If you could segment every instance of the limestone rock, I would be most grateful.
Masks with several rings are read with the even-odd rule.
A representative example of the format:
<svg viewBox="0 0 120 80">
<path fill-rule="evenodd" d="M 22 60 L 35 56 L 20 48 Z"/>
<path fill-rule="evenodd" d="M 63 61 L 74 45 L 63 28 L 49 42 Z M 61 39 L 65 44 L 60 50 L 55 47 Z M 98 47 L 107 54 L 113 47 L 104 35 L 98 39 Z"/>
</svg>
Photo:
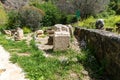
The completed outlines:
<svg viewBox="0 0 120 80">
<path fill-rule="evenodd" d="M 24 37 L 23 30 L 21 28 L 17 28 L 16 31 L 15 35 L 14 36 L 15 40 L 17 41 L 18 40 L 22 40 Z"/>
<path fill-rule="evenodd" d="M 35 32 L 37 38 L 38 36 L 43 34 L 45 32 L 42 30 L 38 30 L 36 31 Z"/>
<path fill-rule="evenodd" d="M 69 28 L 65 25 L 60 24 L 56 24 L 54 27 L 54 30 L 57 32 L 66 31 L 64 32 L 69 32 Z"/>
<path fill-rule="evenodd" d="M 64 50 L 68 49 L 68 48 L 70 44 L 70 39 L 69 41 L 70 36 L 69 32 L 55 32 L 53 39 L 53 50 L 55 51 L 60 50 Z"/>
<path fill-rule="evenodd" d="M 7 35 L 11 36 L 11 34 L 12 34 L 10 30 L 4 30 L 4 33 Z"/>
</svg>

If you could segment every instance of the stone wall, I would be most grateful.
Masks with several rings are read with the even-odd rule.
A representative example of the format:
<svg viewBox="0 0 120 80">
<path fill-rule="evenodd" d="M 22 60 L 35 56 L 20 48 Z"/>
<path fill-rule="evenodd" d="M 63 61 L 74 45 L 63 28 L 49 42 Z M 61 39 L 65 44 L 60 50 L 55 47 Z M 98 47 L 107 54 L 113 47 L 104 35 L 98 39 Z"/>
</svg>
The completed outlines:
<svg viewBox="0 0 120 80">
<path fill-rule="evenodd" d="M 114 33 L 102 30 L 93 29 L 89 29 L 77 28 L 76 26 L 74 33 L 75 36 L 80 43 L 83 39 L 86 42 L 87 46 L 95 51 L 95 55 L 99 62 L 103 64 L 104 61 L 105 65 L 105 69 L 108 76 L 109 74 L 109 76 L 111 79 L 112 80 L 120 80 L 120 35 L 118 35 Z"/>
</svg>

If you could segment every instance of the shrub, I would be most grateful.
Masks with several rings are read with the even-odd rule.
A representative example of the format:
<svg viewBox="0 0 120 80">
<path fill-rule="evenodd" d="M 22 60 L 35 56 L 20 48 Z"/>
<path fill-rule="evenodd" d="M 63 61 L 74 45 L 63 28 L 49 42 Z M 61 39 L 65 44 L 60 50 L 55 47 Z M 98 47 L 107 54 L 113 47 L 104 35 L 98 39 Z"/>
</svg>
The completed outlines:
<svg viewBox="0 0 120 80">
<path fill-rule="evenodd" d="M 68 24 L 72 23 L 77 22 L 77 17 L 74 15 L 68 15 L 67 18 L 67 24 Z"/>
<path fill-rule="evenodd" d="M 67 22 L 67 15 L 63 14 L 61 14 L 60 19 L 60 23 L 62 24 L 66 24 Z"/>
<path fill-rule="evenodd" d="M 43 27 L 44 26 L 51 26 L 59 22 L 60 17 L 60 13 L 57 7 L 51 3 L 49 2 L 46 3 L 33 5 L 36 7 L 43 10 L 44 12 L 45 10 L 45 15 L 42 20 Z"/>
<path fill-rule="evenodd" d="M 88 18 L 80 22 L 79 25 L 80 26 L 88 28 L 95 28 L 95 21 L 96 19 L 95 18 L 91 16 L 91 17 Z"/>
<path fill-rule="evenodd" d="M 8 20 L 7 15 L 4 9 L 3 8 L 2 4 L 0 2 L 0 25 L 3 25 L 7 23 L 7 18 Z"/>
<path fill-rule="evenodd" d="M 19 19 L 20 19 L 21 25 L 22 26 L 27 26 L 32 30 L 34 31 L 35 30 L 39 28 L 40 27 L 42 18 L 44 14 L 42 11 L 42 10 L 39 9 L 34 7 L 22 7 L 24 8 L 20 9 L 18 14 L 19 14 L 18 20 Z"/>
<path fill-rule="evenodd" d="M 65 24 L 69 24 L 72 23 L 77 22 L 77 19 L 75 15 L 69 15 L 61 13 L 61 17 L 60 18 L 59 23 Z"/>
<path fill-rule="evenodd" d="M 120 1 L 118 0 L 112 0 L 109 5 L 109 8 L 115 11 L 117 15 L 118 14 L 119 16 L 120 12 Z"/>
<path fill-rule="evenodd" d="M 110 16 L 109 18 L 105 19 L 105 26 L 107 27 L 111 27 L 115 28 L 115 24 L 118 22 L 120 22 L 120 16 Z"/>
<path fill-rule="evenodd" d="M 32 32 L 31 31 L 28 27 L 23 27 L 23 30 L 25 34 L 28 33 Z"/>
<path fill-rule="evenodd" d="M 95 18 L 107 18 L 112 15 L 115 15 L 116 14 L 114 10 L 112 10 L 109 8 L 103 12 L 100 13 L 95 16 Z"/>
<path fill-rule="evenodd" d="M 12 29 L 16 27 L 18 27 L 22 24 L 20 24 L 20 20 L 18 18 L 18 11 L 15 11 L 13 10 L 8 13 L 8 18 L 7 29 Z"/>
<path fill-rule="evenodd" d="M 8 27 L 10 28 L 21 27 L 22 28 L 24 26 L 29 26 L 27 27 L 34 31 L 35 30 L 39 28 L 41 24 L 42 16 L 43 18 L 44 12 L 43 11 L 39 9 L 34 7 L 27 6 L 22 8 L 18 11 L 11 11 L 9 14 L 9 18 Z"/>
<path fill-rule="evenodd" d="M 44 12 L 45 10 L 45 15 L 42 20 L 43 27 L 44 26 L 51 26 L 57 23 L 66 24 L 72 23 L 77 21 L 76 16 L 74 15 L 68 15 L 62 12 L 60 12 L 60 10 L 56 7 L 57 6 L 49 2 L 46 2 L 42 4 L 37 3 L 33 4 L 34 6 L 43 10 Z"/>
</svg>

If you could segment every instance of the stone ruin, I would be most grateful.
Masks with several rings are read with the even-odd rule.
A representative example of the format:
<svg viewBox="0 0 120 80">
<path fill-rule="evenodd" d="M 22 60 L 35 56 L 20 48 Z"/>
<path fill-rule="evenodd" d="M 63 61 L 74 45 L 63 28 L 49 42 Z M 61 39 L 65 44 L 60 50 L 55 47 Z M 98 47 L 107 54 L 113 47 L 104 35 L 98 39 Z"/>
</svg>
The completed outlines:
<svg viewBox="0 0 120 80">
<path fill-rule="evenodd" d="M 9 36 L 13 35 L 11 34 L 13 33 L 9 30 L 4 30 L 4 33 Z"/>
<path fill-rule="evenodd" d="M 3 30 L 4 34 L 5 34 L 11 37 L 12 36 L 13 36 L 15 41 L 23 40 L 24 36 L 24 33 L 22 29 L 18 27 L 19 28 L 8 30 Z"/>
<path fill-rule="evenodd" d="M 70 36 L 69 27 L 66 26 L 61 24 L 56 24 L 54 27 L 55 33 L 54 31 L 53 40 L 53 49 L 54 51 L 61 50 L 65 50 L 69 47 L 70 43 Z"/>
<path fill-rule="evenodd" d="M 35 31 L 36 38 L 37 37 L 38 37 L 42 35 L 43 35 L 44 31 L 42 30 L 39 30 Z"/>
<path fill-rule="evenodd" d="M 14 37 L 15 41 L 18 41 L 23 39 L 24 38 L 24 34 L 22 29 L 18 27 L 17 29 L 16 27 L 16 33 L 15 31 Z"/>
<path fill-rule="evenodd" d="M 75 36 L 79 42 L 79 44 L 82 44 L 82 42 L 85 43 L 84 42 L 86 43 L 81 46 L 85 47 L 86 46 L 91 49 L 92 49 L 92 51 L 96 54 L 94 54 L 97 60 L 100 64 L 104 66 L 104 74 L 108 76 L 110 79 L 108 80 L 120 80 L 120 35 L 110 32 L 103 30 L 94 29 L 90 29 L 80 28 L 76 27 L 74 33 Z"/>
</svg>

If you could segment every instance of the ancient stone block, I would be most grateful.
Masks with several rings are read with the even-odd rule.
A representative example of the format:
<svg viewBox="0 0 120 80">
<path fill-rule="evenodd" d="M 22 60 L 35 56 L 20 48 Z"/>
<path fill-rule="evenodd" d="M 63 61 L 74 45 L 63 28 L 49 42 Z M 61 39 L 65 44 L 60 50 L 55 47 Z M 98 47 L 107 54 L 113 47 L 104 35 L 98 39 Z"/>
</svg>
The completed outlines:
<svg viewBox="0 0 120 80">
<path fill-rule="evenodd" d="M 22 40 L 24 37 L 23 30 L 21 28 L 17 28 L 16 31 L 15 35 L 14 36 L 15 40 L 17 41 L 18 40 Z"/>
<path fill-rule="evenodd" d="M 69 27 L 68 27 L 65 25 L 60 24 L 57 24 L 54 26 L 54 30 L 57 32 L 66 31 L 64 32 L 69 32 Z"/>
<path fill-rule="evenodd" d="M 70 41 L 69 40 L 70 36 L 69 32 L 55 32 L 53 39 L 53 50 L 55 51 L 60 50 L 64 50 L 68 49 Z"/>
</svg>

